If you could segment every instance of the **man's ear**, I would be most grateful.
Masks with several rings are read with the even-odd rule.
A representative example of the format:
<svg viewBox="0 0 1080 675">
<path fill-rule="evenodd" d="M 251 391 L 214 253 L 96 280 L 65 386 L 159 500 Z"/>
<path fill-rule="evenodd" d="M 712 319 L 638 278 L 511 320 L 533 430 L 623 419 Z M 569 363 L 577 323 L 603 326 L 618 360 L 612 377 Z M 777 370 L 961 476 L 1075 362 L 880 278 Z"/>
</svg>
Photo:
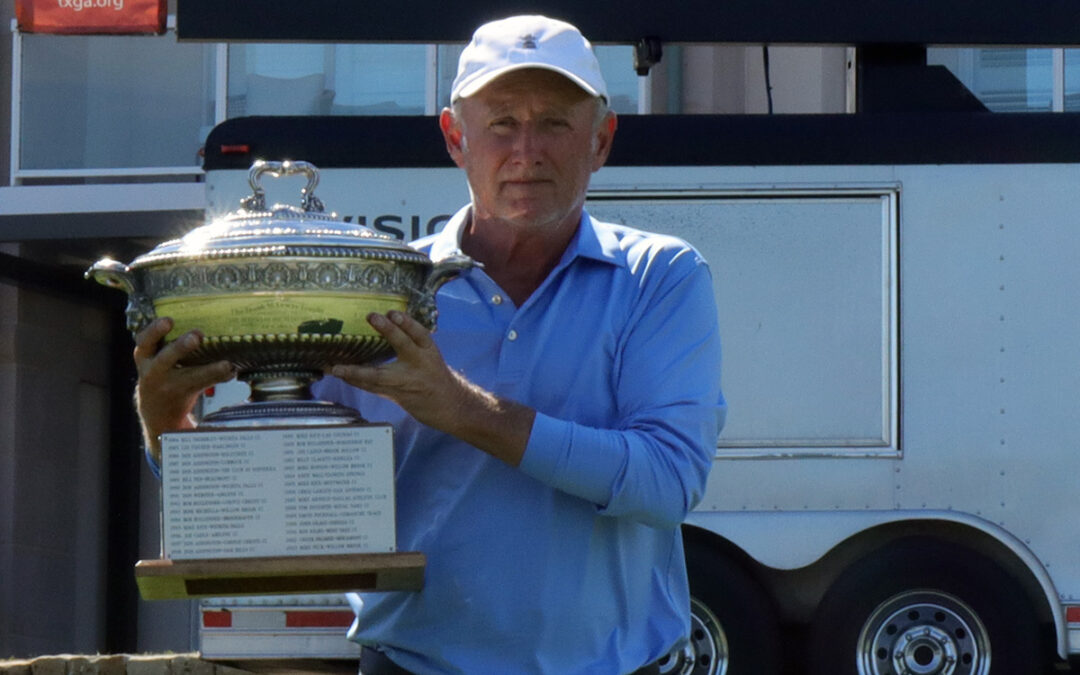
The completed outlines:
<svg viewBox="0 0 1080 675">
<path fill-rule="evenodd" d="M 439 125 L 442 132 L 448 153 L 458 167 L 463 167 L 464 146 L 463 141 L 463 130 L 461 125 L 455 117 L 452 111 L 448 108 L 444 108 L 441 112 L 439 118 Z"/>
<path fill-rule="evenodd" d="M 613 111 L 608 111 L 603 120 L 598 124 L 594 134 L 594 149 L 593 172 L 597 171 L 605 164 L 610 153 L 617 125 L 617 114 Z"/>
</svg>

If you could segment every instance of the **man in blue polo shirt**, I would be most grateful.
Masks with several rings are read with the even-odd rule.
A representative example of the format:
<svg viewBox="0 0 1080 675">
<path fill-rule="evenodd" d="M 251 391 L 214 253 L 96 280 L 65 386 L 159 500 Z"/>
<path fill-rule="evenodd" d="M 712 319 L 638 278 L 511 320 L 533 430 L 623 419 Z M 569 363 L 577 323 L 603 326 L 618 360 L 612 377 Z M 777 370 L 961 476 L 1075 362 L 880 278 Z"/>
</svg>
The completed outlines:
<svg viewBox="0 0 1080 675">
<path fill-rule="evenodd" d="M 395 349 L 397 359 L 377 366 L 335 366 L 316 394 L 359 408 L 368 419 L 392 422 L 395 431 L 398 546 L 427 554 L 424 590 L 364 595 L 349 637 L 365 645 L 361 673 L 609 675 L 660 672 L 656 662 L 688 634 L 690 602 L 679 525 L 703 494 L 725 405 L 720 391 L 720 342 L 710 273 L 699 253 L 678 239 L 596 221 L 583 210 L 589 179 L 608 158 L 617 125 L 591 45 L 572 25 L 541 16 L 518 16 L 482 25 L 462 54 L 449 108 L 438 118 L 448 151 L 467 176 L 472 198 L 439 233 L 414 244 L 436 260 L 463 252 L 481 263 L 438 291 L 439 327 L 434 335 L 400 311 L 368 318 Z M 147 391 L 139 402 L 149 437 L 174 426 Z M 197 337 L 162 349 L 160 368 L 199 342 Z M 139 343 L 152 346 L 153 325 Z"/>
</svg>

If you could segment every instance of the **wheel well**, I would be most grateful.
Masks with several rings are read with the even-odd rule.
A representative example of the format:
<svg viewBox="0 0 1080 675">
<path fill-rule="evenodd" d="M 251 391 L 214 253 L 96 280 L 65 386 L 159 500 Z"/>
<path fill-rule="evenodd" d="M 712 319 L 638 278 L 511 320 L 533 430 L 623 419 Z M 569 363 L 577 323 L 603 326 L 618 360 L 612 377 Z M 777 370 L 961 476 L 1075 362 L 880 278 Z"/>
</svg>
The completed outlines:
<svg viewBox="0 0 1080 675">
<path fill-rule="evenodd" d="M 857 533 L 840 542 L 814 563 L 791 571 L 764 566 L 731 541 L 713 532 L 691 525 L 683 525 L 684 539 L 699 549 L 708 550 L 735 560 L 760 582 L 772 597 L 784 621 L 799 623 L 809 622 L 827 589 L 844 570 L 871 553 L 897 540 L 915 536 L 959 544 L 997 565 L 1014 580 L 1030 600 L 1041 624 L 1053 624 L 1054 618 L 1045 593 L 1035 576 L 1025 563 L 1003 543 L 989 534 L 961 523 L 938 520 L 907 520 L 882 524 Z"/>
</svg>

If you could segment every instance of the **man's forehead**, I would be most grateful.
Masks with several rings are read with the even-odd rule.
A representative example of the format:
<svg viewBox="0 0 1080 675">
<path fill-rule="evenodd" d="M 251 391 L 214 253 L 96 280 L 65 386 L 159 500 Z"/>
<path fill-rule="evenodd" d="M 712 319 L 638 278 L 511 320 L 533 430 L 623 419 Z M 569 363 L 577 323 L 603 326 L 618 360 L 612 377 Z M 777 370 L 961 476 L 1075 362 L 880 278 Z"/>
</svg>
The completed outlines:
<svg viewBox="0 0 1080 675">
<path fill-rule="evenodd" d="M 471 96 L 461 99 L 465 101 L 480 97 L 489 98 L 512 95 L 525 91 L 548 94 L 554 99 L 564 100 L 569 103 L 596 98 L 568 78 L 556 72 L 543 68 L 529 67 L 514 70 L 501 74 Z"/>
</svg>

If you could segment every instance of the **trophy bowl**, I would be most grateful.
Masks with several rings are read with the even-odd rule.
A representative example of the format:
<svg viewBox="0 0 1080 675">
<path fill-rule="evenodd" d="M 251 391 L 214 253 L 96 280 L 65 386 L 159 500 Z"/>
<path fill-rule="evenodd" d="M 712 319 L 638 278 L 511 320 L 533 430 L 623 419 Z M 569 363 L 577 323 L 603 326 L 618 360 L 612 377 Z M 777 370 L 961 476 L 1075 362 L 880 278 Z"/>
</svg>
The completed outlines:
<svg viewBox="0 0 1080 675">
<path fill-rule="evenodd" d="M 251 397 L 247 402 L 212 413 L 199 426 L 221 427 L 290 424 L 345 424 L 364 420 L 350 408 L 313 400 L 309 389 L 329 364 L 374 364 L 393 357 L 392 348 L 366 321 L 371 312 L 404 311 L 431 330 L 437 325 L 435 295 L 439 287 L 476 263 L 463 254 L 436 261 L 396 239 L 364 226 L 345 222 L 328 213 L 313 192 L 318 182 L 318 169 L 305 161 L 258 161 L 250 168 L 249 178 L 252 194 L 241 201 L 241 209 L 189 231 L 183 238 L 164 242 L 127 265 L 105 257 L 90 267 L 85 276 L 128 293 L 127 326 L 134 335 L 159 316 L 168 316 L 175 322 L 165 344 L 194 328 L 203 332 L 203 343 L 180 364 L 190 367 L 227 359 L 237 368 L 238 378 L 251 386 Z M 277 204 L 267 207 L 261 179 L 293 175 L 307 176 L 299 206 Z"/>
</svg>

